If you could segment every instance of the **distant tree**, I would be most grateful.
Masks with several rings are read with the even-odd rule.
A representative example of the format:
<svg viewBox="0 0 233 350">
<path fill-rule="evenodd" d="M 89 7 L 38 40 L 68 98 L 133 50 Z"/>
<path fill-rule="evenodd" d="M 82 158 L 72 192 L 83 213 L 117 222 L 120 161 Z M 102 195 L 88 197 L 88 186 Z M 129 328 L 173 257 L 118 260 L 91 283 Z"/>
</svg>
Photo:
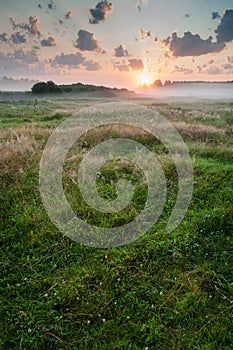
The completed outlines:
<svg viewBox="0 0 233 350">
<path fill-rule="evenodd" d="M 154 87 L 162 87 L 162 83 L 160 79 L 157 80 L 156 79 L 152 85 Z"/>
<path fill-rule="evenodd" d="M 45 82 L 40 82 L 33 85 L 32 89 L 32 93 L 37 93 L 41 94 L 46 93 L 61 93 L 62 91 L 62 89 L 52 81 L 48 81 L 47 83 Z"/>
<path fill-rule="evenodd" d="M 47 84 L 44 82 L 40 82 L 35 84 L 34 84 L 32 88 L 32 92 L 35 93 L 46 93 L 47 91 Z"/>
</svg>

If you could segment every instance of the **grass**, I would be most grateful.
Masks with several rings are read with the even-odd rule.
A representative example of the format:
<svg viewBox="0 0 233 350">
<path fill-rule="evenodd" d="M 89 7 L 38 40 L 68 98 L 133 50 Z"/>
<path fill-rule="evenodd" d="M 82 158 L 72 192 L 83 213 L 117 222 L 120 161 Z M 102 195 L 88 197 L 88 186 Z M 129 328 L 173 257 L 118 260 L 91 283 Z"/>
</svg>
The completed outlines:
<svg viewBox="0 0 233 350">
<path fill-rule="evenodd" d="M 161 104 L 150 100 L 140 101 L 149 107 L 158 110 L 171 121 L 181 134 L 189 148 L 194 168 L 194 193 L 188 212 L 181 224 L 173 233 L 165 234 L 164 228 L 174 205 L 177 191 L 177 174 L 173 163 L 161 144 L 147 134 L 140 134 L 137 130 L 101 129 L 86 135 L 68 154 L 64 168 L 63 180 L 67 196 L 74 210 L 91 222 L 103 226 L 118 226 L 134 217 L 144 206 L 146 190 L 140 183 L 144 176 L 131 163 L 111 162 L 101 169 L 103 181 L 98 180 L 99 191 L 106 198 L 115 199 L 115 180 L 125 176 L 135 184 L 135 193 L 132 204 L 118 215 L 98 215 L 85 204 L 77 187 L 74 183 L 77 165 L 83 154 L 109 134 L 115 137 L 119 135 L 130 137 L 143 143 L 156 153 L 166 175 L 168 188 L 168 196 L 164 211 L 158 223 L 146 234 L 136 241 L 120 248 L 98 249 L 83 246 L 63 236 L 49 220 L 40 197 L 38 182 L 39 162 L 46 142 L 55 127 L 75 110 L 100 102 L 96 100 L 52 99 L 32 101 L 0 103 L 0 158 L 1 162 L 0 175 L 0 238 L 1 242 L 0 327 L 0 349 L 94 349 L 112 349 L 201 350 L 232 349 L 232 330 L 233 286 L 232 282 L 233 182 L 233 157 L 232 132 L 233 108 L 231 103 L 200 104 Z"/>
</svg>

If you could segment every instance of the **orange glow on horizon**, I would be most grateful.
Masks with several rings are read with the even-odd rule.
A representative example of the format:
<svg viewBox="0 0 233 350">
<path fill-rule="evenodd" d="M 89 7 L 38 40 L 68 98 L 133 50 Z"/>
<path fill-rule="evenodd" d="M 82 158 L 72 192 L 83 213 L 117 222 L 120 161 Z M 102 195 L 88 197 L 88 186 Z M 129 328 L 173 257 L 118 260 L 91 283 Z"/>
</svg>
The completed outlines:
<svg viewBox="0 0 233 350">
<path fill-rule="evenodd" d="M 138 75 L 137 80 L 139 86 L 148 86 L 152 85 L 155 79 L 150 72 L 147 71 L 149 70 L 144 69 L 146 70 L 144 70 Z"/>
</svg>

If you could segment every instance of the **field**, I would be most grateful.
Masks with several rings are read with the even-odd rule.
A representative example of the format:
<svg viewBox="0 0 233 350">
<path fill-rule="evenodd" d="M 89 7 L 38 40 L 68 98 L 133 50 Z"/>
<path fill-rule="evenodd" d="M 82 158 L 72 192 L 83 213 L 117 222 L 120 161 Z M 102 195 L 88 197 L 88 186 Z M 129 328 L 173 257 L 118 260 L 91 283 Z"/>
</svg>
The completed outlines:
<svg viewBox="0 0 233 350">
<path fill-rule="evenodd" d="M 165 233 L 165 227 L 175 202 L 177 191 L 177 173 L 174 164 L 161 143 L 149 135 L 140 133 L 136 130 L 109 129 L 110 136 L 130 137 L 145 145 L 157 155 L 167 179 L 168 195 L 164 211 L 156 225 L 138 240 L 118 248 L 100 249 L 84 246 L 62 235 L 49 219 L 40 197 L 39 184 L 39 163 L 46 143 L 54 128 L 74 112 L 111 99 L 84 98 L 77 99 L 73 97 L 67 99 L 60 97 L 42 98 L 0 102 L 0 197 L 1 282 L 0 289 L 0 349 L 68 349 L 107 350 L 111 349 L 202 350 L 231 350 L 233 342 L 232 329 L 233 283 L 232 277 L 233 185 L 233 102 L 163 101 L 136 98 L 132 101 L 158 111 L 174 125 L 189 148 L 194 170 L 194 189 L 191 203 L 184 219 L 177 229 L 171 233 Z M 105 183 L 98 186 L 105 198 L 114 198 L 116 192 L 111 180 L 115 171 L 120 178 L 125 173 L 126 178 L 134 182 L 136 187 L 132 205 L 118 216 L 99 215 L 85 204 L 75 182 L 75 169 L 83 154 L 106 136 L 106 130 L 100 130 L 96 133 L 84 135 L 75 149 L 68 154 L 64 168 L 63 181 L 67 197 L 78 214 L 91 223 L 105 227 L 119 226 L 135 217 L 145 202 L 146 190 L 136 178 L 144 176 L 133 166 L 112 163 L 104 169 Z"/>
</svg>

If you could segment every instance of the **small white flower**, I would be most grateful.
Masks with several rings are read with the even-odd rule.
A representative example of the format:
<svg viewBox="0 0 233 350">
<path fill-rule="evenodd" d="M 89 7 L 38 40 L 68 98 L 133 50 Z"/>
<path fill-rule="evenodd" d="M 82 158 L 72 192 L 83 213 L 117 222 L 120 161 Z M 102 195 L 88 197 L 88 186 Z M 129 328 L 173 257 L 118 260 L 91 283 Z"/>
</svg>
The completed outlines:
<svg viewBox="0 0 233 350">
<path fill-rule="evenodd" d="M 106 319 L 102 319 L 103 324 L 105 321 L 106 323 Z"/>
<path fill-rule="evenodd" d="M 87 320 L 87 324 L 90 324 L 90 320 Z"/>
<path fill-rule="evenodd" d="M 47 292 L 45 295 L 44 293 L 44 297 L 48 297 L 48 296 Z"/>
<path fill-rule="evenodd" d="M 161 290 L 160 295 L 163 295 L 163 292 Z"/>
<path fill-rule="evenodd" d="M 117 280 L 119 283 L 120 279 L 120 278 L 118 278 Z"/>
</svg>

